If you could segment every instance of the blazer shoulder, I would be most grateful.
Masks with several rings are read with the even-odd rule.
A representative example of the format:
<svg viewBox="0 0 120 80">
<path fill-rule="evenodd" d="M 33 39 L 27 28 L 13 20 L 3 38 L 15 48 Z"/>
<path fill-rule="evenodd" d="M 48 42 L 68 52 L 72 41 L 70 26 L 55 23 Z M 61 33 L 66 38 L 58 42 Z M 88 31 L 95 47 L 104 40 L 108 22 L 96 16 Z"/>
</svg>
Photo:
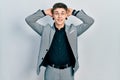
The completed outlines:
<svg viewBox="0 0 120 80">
<path fill-rule="evenodd" d="M 73 24 L 70 24 L 70 28 L 75 28 L 77 27 Z"/>
<path fill-rule="evenodd" d="M 70 24 L 70 25 L 65 24 L 65 26 L 71 28 L 69 27 L 74 27 L 74 24 Z"/>
<path fill-rule="evenodd" d="M 69 24 L 71 25 L 66 25 L 66 30 L 69 30 L 67 31 L 72 30 L 76 30 L 76 26 L 73 24 Z"/>
<path fill-rule="evenodd" d="M 50 30 L 51 29 L 51 25 L 49 24 L 45 24 L 44 29 L 45 32 Z"/>
<path fill-rule="evenodd" d="M 51 27 L 51 25 L 49 24 L 44 25 L 47 27 Z"/>
</svg>

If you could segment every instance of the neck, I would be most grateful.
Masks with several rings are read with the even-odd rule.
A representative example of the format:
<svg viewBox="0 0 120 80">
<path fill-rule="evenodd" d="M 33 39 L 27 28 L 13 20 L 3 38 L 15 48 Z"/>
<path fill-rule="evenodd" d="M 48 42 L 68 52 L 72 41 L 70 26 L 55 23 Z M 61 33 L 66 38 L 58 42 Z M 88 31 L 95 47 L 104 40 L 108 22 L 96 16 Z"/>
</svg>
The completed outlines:
<svg viewBox="0 0 120 80">
<path fill-rule="evenodd" d="M 59 30 L 64 27 L 64 24 L 57 24 L 55 23 L 56 28 Z"/>
</svg>

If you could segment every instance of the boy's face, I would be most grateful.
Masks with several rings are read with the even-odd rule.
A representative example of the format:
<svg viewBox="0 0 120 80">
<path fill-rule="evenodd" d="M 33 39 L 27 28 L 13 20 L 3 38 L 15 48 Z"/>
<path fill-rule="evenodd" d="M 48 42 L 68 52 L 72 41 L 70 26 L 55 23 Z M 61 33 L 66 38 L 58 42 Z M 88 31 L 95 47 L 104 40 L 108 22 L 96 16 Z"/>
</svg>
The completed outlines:
<svg viewBox="0 0 120 80">
<path fill-rule="evenodd" d="M 64 24 L 67 17 L 67 11 L 63 8 L 56 8 L 53 12 L 53 16 L 55 23 L 59 25 L 63 25 Z"/>
</svg>

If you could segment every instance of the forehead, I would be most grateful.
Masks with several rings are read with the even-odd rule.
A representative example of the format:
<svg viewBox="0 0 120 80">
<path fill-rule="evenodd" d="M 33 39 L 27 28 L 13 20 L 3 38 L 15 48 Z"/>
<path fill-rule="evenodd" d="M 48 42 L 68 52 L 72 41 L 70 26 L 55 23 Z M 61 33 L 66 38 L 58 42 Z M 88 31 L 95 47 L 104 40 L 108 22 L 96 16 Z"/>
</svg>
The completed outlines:
<svg viewBox="0 0 120 80">
<path fill-rule="evenodd" d="M 63 8 L 57 8 L 53 11 L 56 12 L 65 12 L 67 11 Z"/>
</svg>

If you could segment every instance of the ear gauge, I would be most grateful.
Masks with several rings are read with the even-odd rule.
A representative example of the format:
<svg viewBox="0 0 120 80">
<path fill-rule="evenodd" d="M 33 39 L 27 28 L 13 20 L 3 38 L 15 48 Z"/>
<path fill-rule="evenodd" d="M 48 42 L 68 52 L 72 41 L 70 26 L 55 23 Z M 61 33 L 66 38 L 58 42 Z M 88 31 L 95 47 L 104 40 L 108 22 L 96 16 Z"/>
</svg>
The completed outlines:
<svg viewBox="0 0 120 80">
<path fill-rule="evenodd" d="M 67 20 L 69 18 L 64 18 Z"/>
</svg>

